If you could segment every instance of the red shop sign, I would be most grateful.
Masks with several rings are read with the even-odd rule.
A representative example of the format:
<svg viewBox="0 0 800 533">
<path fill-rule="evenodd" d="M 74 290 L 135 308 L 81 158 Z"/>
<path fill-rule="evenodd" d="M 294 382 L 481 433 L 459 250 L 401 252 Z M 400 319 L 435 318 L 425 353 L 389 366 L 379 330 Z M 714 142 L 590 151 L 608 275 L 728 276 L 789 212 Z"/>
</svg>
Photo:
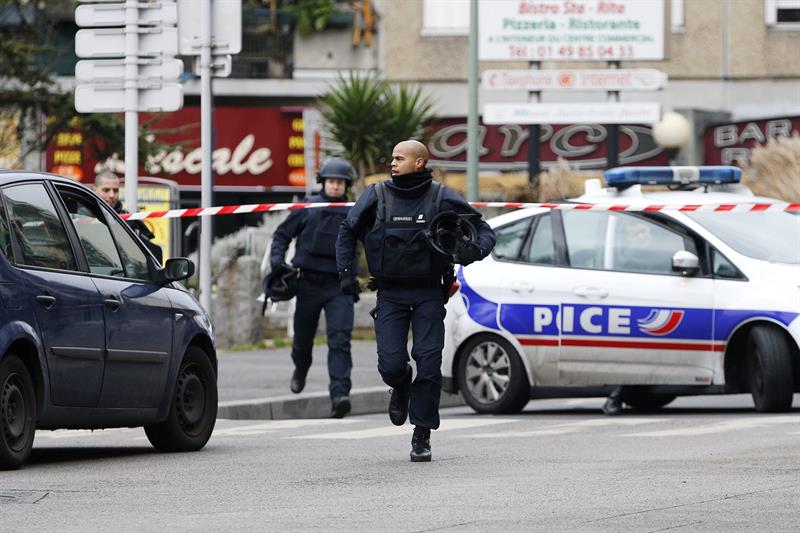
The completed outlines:
<svg viewBox="0 0 800 533">
<path fill-rule="evenodd" d="M 765 144 L 769 139 L 781 136 L 789 136 L 800 131 L 800 117 L 785 117 L 779 118 L 739 122 L 716 125 L 709 127 L 704 134 L 704 164 L 711 165 L 737 165 L 744 166 L 749 163 L 751 150 L 756 146 Z"/>
<path fill-rule="evenodd" d="M 301 109 L 297 108 L 220 106 L 213 109 L 213 125 L 214 149 L 212 153 L 212 165 L 215 176 L 215 189 L 242 189 L 265 190 L 304 187 L 303 125 Z M 165 178 L 176 181 L 183 189 L 199 189 L 201 168 L 200 133 L 200 109 L 195 105 L 162 116 L 150 126 L 155 130 L 171 130 L 169 134 L 159 136 L 159 140 L 179 146 L 173 150 L 155 155 L 140 165 L 140 174 Z M 94 178 L 97 163 L 83 139 L 78 143 L 79 134 L 65 132 L 56 136 L 47 153 L 47 169 L 58 173 L 63 172 L 65 163 L 79 168 L 73 175 L 82 176 L 82 181 L 89 182 Z M 106 162 L 119 175 L 124 176 L 124 161 L 117 157 Z M 58 140 L 73 142 L 66 146 Z M 144 121 L 149 118 L 143 114 L 140 120 Z"/>
<path fill-rule="evenodd" d="M 540 127 L 540 160 L 545 168 L 557 162 L 558 157 L 563 157 L 575 167 L 585 169 L 602 168 L 606 167 L 607 143 L 607 132 L 604 125 L 544 125 Z M 527 170 L 528 130 L 526 126 L 511 124 L 501 125 L 479 125 L 479 140 L 480 168 L 486 170 Z M 466 167 L 467 142 L 466 137 L 467 126 L 465 118 L 437 120 L 430 129 L 432 133 L 428 145 L 431 155 L 431 165 L 443 168 L 463 171 Z M 653 139 L 650 126 L 639 125 L 621 125 L 619 129 L 619 151 L 618 160 L 620 165 L 668 165 L 668 157 Z"/>
</svg>

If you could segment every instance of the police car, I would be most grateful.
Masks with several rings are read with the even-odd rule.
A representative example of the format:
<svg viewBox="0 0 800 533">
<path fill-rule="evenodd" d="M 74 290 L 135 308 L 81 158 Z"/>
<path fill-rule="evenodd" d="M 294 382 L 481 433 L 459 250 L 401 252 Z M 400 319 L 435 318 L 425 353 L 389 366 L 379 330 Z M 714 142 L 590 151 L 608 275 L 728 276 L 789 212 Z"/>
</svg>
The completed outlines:
<svg viewBox="0 0 800 533">
<path fill-rule="evenodd" d="M 633 409 L 655 409 L 666 405 L 679 395 L 750 393 L 759 412 L 776 412 L 790 409 L 793 393 L 800 389 L 800 216 L 778 200 L 756 196 L 739 182 L 740 170 L 733 167 L 626 167 L 606 172 L 607 189 L 597 180 L 587 180 L 585 194 L 558 209 L 536 207 L 509 212 L 488 221 L 498 236 L 492 256 L 457 271 L 457 290 L 447 304 L 445 349 L 443 355 L 444 391 L 461 392 L 466 402 L 478 413 L 519 412 L 530 399 L 606 395 L 617 385 L 627 385 L 624 400 Z M 652 190 L 658 185 L 669 185 L 669 190 Z M 691 206 L 682 210 L 661 206 Z"/>
</svg>

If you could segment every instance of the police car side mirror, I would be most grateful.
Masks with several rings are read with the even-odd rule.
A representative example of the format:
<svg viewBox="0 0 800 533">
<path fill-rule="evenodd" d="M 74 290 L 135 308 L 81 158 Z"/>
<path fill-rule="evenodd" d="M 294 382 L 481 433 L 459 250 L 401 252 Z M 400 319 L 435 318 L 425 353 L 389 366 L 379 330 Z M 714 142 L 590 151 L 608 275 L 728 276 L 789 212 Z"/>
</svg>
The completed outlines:
<svg viewBox="0 0 800 533">
<path fill-rule="evenodd" d="M 699 270 L 699 258 L 694 254 L 684 250 L 678 250 L 672 257 L 672 270 L 679 273 L 683 276 L 687 277 L 696 275 Z"/>
<path fill-rule="evenodd" d="M 194 263 L 190 260 L 186 258 L 171 258 L 166 261 L 164 267 L 161 271 L 162 281 L 164 283 L 175 281 L 179 281 L 191 277 L 195 271 Z"/>
</svg>

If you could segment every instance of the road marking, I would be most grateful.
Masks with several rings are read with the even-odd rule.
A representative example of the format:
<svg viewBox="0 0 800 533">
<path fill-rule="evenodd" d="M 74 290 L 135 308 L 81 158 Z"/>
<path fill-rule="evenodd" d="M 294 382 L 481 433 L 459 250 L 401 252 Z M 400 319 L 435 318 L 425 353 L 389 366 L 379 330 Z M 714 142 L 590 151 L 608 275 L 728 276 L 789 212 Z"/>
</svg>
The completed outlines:
<svg viewBox="0 0 800 533">
<path fill-rule="evenodd" d="M 363 420 L 353 419 L 298 419 L 296 420 L 278 420 L 261 423 L 215 429 L 212 435 L 216 437 L 227 436 L 235 436 L 258 435 L 282 430 L 321 426 L 342 425 L 363 422 Z"/>
<path fill-rule="evenodd" d="M 464 438 L 485 438 L 490 439 L 494 438 L 525 437 L 547 435 L 558 435 L 578 432 L 588 428 L 609 427 L 624 427 L 661 422 L 665 419 L 649 418 L 600 418 L 562 424 L 554 424 L 541 429 L 526 431 L 497 432 L 486 434 L 479 434 L 463 435 Z"/>
<path fill-rule="evenodd" d="M 751 417 L 746 417 L 721 421 L 710 425 L 706 425 L 683 428 L 669 429 L 646 432 L 630 433 L 621 435 L 627 437 L 656 437 L 687 436 L 702 435 L 759 428 L 768 427 L 783 424 L 798 424 L 798 418 L 794 415 L 776 416 L 769 417 L 757 415 Z"/>
<path fill-rule="evenodd" d="M 322 433 L 317 434 L 288 437 L 294 439 L 347 439 L 351 440 L 384 437 L 407 436 L 410 432 L 410 427 L 405 425 L 403 426 L 387 426 L 370 429 L 340 432 Z M 446 419 L 441 421 L 441 424 L 437 432 L 458 430 L 479 427 L 483 427 L 500 424 L 518 422 L 518 420 L 506 419 L 476 419 Z"/>
</svg>

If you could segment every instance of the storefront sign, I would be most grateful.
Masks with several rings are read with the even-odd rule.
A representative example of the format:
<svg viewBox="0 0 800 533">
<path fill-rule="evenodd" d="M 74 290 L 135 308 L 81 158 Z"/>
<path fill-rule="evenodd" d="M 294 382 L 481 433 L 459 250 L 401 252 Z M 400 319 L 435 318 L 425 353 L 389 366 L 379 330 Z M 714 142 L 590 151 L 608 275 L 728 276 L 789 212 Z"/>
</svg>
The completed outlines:
<svg viewBox="0 0 800 533">
<path fill-rule="evenodd" d="M 515 69 L 511 70 L 486 70 L 482 75 L 482 85 L 483 89 L 540 91 L 545 90 L 567 91 L 572 90 L 600 90 L 604 91 L 621 90 L 658 90 L 663 88 L 667 81 L 667 75 L 663 72 L 653 69 L 638 69 L 544 70 Z"/>
<path fill-rule="evenodd" d="M 214 107 L 214 145 L 212 166 L 215 174 L 215 190 L 293 190 L 304 185 L 304 164 L 302 111 L 298 108 L 258 107 Z M 175 149 L 151 156 L 142 166 L 140 174 L 160 177 L 176 181 L 183 190 L 199 190 L 201 166 L 199 107 L 185 107 L 178 111 L 158 117 L 150 124 L 153 130 L 171 132 L 159 136 L 159 140 L 176 145 Z M 58 133 L 47 151 L 48 169 L 59 174 L 71 172 L 74 177 L 90 183 L 103 165 L 124 176 L 124 161 L 120 156 L 99 163 L 93 156 L 86 139 L 77 130 Z M 155 117 L 142 116 L 142 122 Z"/>
<path fill-rule="evenodd" d="M 479 0 L 479 60 L 543 61 L 601 61 L 664 60 L 665 6 L 664 0 Z"/>
<path fill-rule="evenodd" d="M 711 165 L 747 165 L 750 160 L 751 149 L 756 146 L 765 144 L 769 139 L 781 136 L 789 136 L 800 133 L 800 117 L 785 117 L 765 120 L 745 121 L 713 126 L 706 130 L 704 137 L 704 143 L 705 151 L 704 164 Z"/>
<path fill-rule="evenodd" d="M 583 169 L 600 169 L 606 167 L 607 143 L 607 131 L 603 125 L 570 125 L 564 126 L 542 125 L 540 129 L 540 159 L 545 168 L 555 164 L 560 157 L 566 159 L 572 167 Z M 479 125 L 479 157 L 481 170 L 524 171 L 528 168 L 527 149 L 529 133 L 527 127 L 517 124 Z M 467 128 L 466 119 L 449 119 L 438 121 L 433 127 L 428 146 L 431 153 L 431 166 L 452 170 L 462 171 L 466 170 Z M 669 165 L 667 155 L 655 144 L 650 127 L 639 125 L 624 125 L 619 128 L 619 165 Z"/>
<path fill-rule="evenodd" d="M 661 120 L 661 108 L 659 103 L 618 103 L 600 102 L 595 103 L 490 103 L 485 105 L 483 111 L 483 121 L 487 124 L 502 124 L 506 123 L 525 124 L 562 124 L 585 123 L 619 124 L 632 123 L 646 123 L 651 124 Z"/>
</svg>

